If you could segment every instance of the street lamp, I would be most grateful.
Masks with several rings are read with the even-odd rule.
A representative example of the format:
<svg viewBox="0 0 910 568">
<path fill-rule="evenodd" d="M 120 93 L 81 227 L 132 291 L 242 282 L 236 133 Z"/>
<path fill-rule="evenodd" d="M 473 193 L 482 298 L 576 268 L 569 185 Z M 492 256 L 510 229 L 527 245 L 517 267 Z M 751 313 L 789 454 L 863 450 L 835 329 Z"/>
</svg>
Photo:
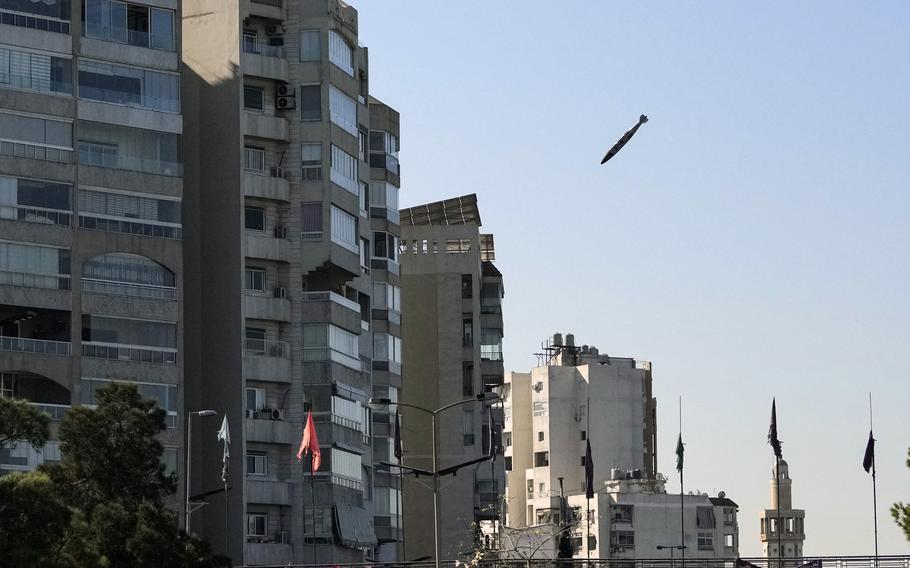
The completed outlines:
<svg viewBox="0 0 910 568">
<path fill-rule="evenodd" d="M 215 410 L 201 410 L 199 411 L 189 411 L 187 417 L 187 440 L 185 460 L 186 460 L 185 492 L 185 523 L 184 527 L 187 534 L 190 534 L 190 516 L 193 511 L 190 496 L 191 484 L 190 486 L 191 472 L 191 442 L 192 444 L 191 432 L 192 416 L 197 415 L 203 417 L 218 415 Z"/>
<path fill-rule="evenodd" d="M 440 566 L 439 542 L 440 538 L 439 527 L 439 475 L 437 441 L 437 415 L 448 409 L 459 405 L 482 401 L 496 402 L 500 398 L 494 393 L 480 393 L 476 397 L 453 402 L 432 410 L 417 405 L 392 400 L 388 398 L 371 398 L 368 403 L 373 408 L 383 408 L 394 405 L 413 409 L 430 415 L 432 423 L 432 465 L 433 489 L 434 521 L 434 564 L 436 568 Z"/>
<path fill-rule="evenodd" d="M 685 550 L 687 547 L 684 545 L 672 545 L 668 546 L 664 545 L 657 545 L 656 548 L 658 550 L 670 549 L 671 568 L 673 566 L 674 550 Z"/>
</svg>

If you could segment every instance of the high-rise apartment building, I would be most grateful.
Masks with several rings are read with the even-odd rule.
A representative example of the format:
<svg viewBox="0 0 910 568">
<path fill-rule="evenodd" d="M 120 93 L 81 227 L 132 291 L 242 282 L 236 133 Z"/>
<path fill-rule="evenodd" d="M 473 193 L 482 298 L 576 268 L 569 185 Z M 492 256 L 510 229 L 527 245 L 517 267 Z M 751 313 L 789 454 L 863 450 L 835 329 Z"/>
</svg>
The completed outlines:
<svg viewBox="0 0 910 568">
<path fill-rule="evenodd" d="M 504 293 L 502 275 L 494 265 L 495 255 L 492 235 L 480 233 L 481 220 L 474 194 L 401 210 L 403 304 L 406 315 L 404 327 L 404 399 L 409 403 L 431 410 L 498 389 L 503 383 L 502 339 L 503 327 L 501 304 Z M 440 558 L 457 559 L 474 547 L 480 522 L 497 520 L 503 475 L 501 458 L 494 463 L 485 462 L 460 470 L 455 476 L 442 478 L 440 492 Z M 489 406 L 476 400 L 441 412 L 437 419 L 439 469 L 481 457 L 489 448 Z M 405 478 L 404 497 L 406 559 L 434 556 L 433 498 L 432 485 L 411 476 Z M 432 429 L 428 414 L 402 407 L 404 465 L 432 470 Z"/>
<path fill-rule="evenodd" d="M 186 398 L 188 409 L 208 407 L 227 411 L 233 435 L 229 498 L 210 496 L 209 505 L 194 514 L 194 524 L 239 564 L 333 563 L 360 562 L 366 557 L 396 558 L 400 514 L 397 473 L 373 466 L 390 455 L 388 414 L 372 413 L 366 403 L 371 396 L 394 397 L 401 384 L 401 297 L 399 277 L 398 152 L 398 113 L 369 95 L 367 49 L 359 45 L 357 11 L 341 0 L 183 0 L 186 195 L 187 229 L 187 375 L 193 377 Z M 208 430 L 193 438 L 194 496 L 221 487 L 221 450 Z M 308 458 L 301 464 L 295 458 L 307 412 L 312 410 L 322 450 L 322 467 L 313 477 Z"/>
<path fill-rule="evenodd" d="M 183 128 L 180 67 L 180 1 L 170 0 L 115 2 L 110 0 L 0 0 L 0 396 L 22 397 L 47 412 L 56 423 L 73 404 L 95 405 L 96 390 L 113 381 L 132 382 L 167 411 L 168 430 L 162 434 L 165 460 L 172 471 L 180 470 L 183 432 L 184 284 L 182 205 L 184 178 L 178 150 Z M 41 450 L 22 445 L 0 449 L 0 472 L 35 468 L 39 463 L 61 459 L 57 442 L 51 441 Z M 174 498 L 174 508 L 182 499 L 182 491 Z"/>
</svg>

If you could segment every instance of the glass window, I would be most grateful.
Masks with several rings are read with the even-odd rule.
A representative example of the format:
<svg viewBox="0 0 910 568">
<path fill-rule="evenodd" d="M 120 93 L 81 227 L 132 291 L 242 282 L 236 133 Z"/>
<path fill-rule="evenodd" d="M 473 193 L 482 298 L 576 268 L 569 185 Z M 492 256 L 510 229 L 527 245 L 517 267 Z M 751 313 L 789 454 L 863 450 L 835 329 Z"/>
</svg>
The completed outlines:
<svg viewBox="0 0 910 568">
<path fill-rule="evenodd" d="M 35 117 L 4 113 L 0 113 L 0 153 L 18 157 L 64 162 L 71 162 L 72 140 L 72 127 L 71 123 Z"/>
<path fill-rule="evenodd" d="M 80 227 L 108 231 L 178 239 L 182 237 L 181 201 L 140 195 L 80 189 L 78 202 L 80 218 Z"/>
<path fill-rule="evenodd" d="M 497 361 L 502 360 L 502 329 L 497 329 L 488 328 L 481 330 L 481 359 Z"/>
<path fill-rule="evenodd" d="M 180 112 L 180 96 L 179 75 L 126 66 L 83 60 L 79 61 L 79 97 L 85 99 L 141 107 L 170 112 Z"/>
<path fill-rule="evenodd" d="M 463 396 L 474 396 L 474 367 L 472 362 L 463 362 Z"/>
<path fill-rule="evenodd" d="M 0 47 L 0 87 L 5 87 L 38 91 L 72 94 L 72 59 L 18 50 L 8 47 Z"/>
<path fill-rule="evenodd" d="M 265 173 L 265 168 L 266 154 L 264 149 L 258 147 L 244 146 L 244 167 L 246 171 L 258 173 Z"/>
<path fill-rule="evenodd" d="M 322 108 L 321 97 L 321 85 L 316 84 L 314 85 L 301 85 L 301 91 L 300 104 L 302 121 L 320 121 L 322 116 L 321 113 Z"/>
<path fill-rule="evenodd" d="M 323 230 L 322 203 L 317 202 L 305 203 L 301 204 L 302 218 L 302 231 L 306 240 L 314 240 L 308 237 L 316 237 L 321 238 L 321 234 Z"/>
<path fill-rule="evenodd" d="M 176 428 L 177 414 L 178 407 L 177 386 L 167 384 L 131 381 L 113 381 L 109 379 L 91 378 L 82 377 L 81 382 L 81 404 L 91 406 L 97 405 L 98 391 L 108 386 L 113 382 L 121 382 L 135 385 L 141 396 L 147 400 L 153 400 L 158 406 L 166 411 L 166 423 L 169 428 Z"/>
<path fill-rule="evenodd" d="M 358 246 L 357 219 L 352 215 L 332 204 L 331 213 L 331 235 L 332 241 L 357 254 Z"/>
<path fill-rule="evenodd" d="M 245 227 L 247 230 L 260 231 L 265 231 L 265 211 L 263 208 L 247 206 L 245 208 Z"/>
<path fill-rule="evenodd" d="M 354 136 L 358 136 L 357 119 L 357 105 L 355 101 L 333 85 L 329 85 L 330 100 L 329 101 L 331 121 L 346 131 Z"/>
<path fill-rule="evenodd" d="M 301 144 L 301 167 L 302 181 L 318 181 L 322 179 L 322 167 L 321 144 L 315 143 Z"/>
<path fill-rule="evenodd" d="M 250 267 L 245 269 L 245 290 L 261 292 L 265 290 L 266 270 L 259 268 L 254 268 Z"/>
<path fill-rule="evenodd" d="M 331 181 L 355 195 L 359 194 L 358 167 L 358 160 L 335 145 L 331 145 Z"/>
<path fill-rule="evenodd" d="M 252 537 L 265 537 L 267 530 L 267 514 L 263 513 L 247 513 L 247 536 Z"/>
<path fill-rule="evenodd" d="M 340 69 L 352 77 L 354 76 L 353 61 L 353 49 L 339 33 L 333 30 L 329 30 L 329 60 Z"/>
<path fill-rule="evenodd" d="M 175 36 L 174 15 L 174 11 L 158 8 L 151 8 L 151 27 L 149 47 L 162 50 L 175 51 Z"/>
<path fill-rule="evenodd" d="M 474 445 L 475 441 L 474 409 L 465 409 L 463 412 L 463 444 L 466 446 Z"/>
<path fill-rule="evenodd" d="M 473 276 L 470 274 L 462 274 L 462 283 L 461 287 L 463 299 L 468 299 L 472 298 L 473 294 Z"/>
<path fill-rule="evenodd" d="M 244 108 L 252 110 L 263 110 L 264 92 L 263 87 L 249 86 L 244 85 Z"/>
<path fill-rule="evenodd" d="M 178 135 L 172 134 L 84 121 L 80 121 L 79 140 L 79 159 L 82 164 L 115 168 L 155 174 L 175 176 L 182 175 L 182 166 L 178 161 Z"/>
<path fill-rule="evenodd" d="M 246 410 L 250 411 L 257 412 L 265 408 L 265 401 L 266 391 L 262 388 L 246 388 Z"/>
<path fill-rule="evenodd" d="M 171 322 L 163 322 L 83 314 L 83 321 L 82 338 L 84 342 L 92 342 L 157 347 L 176 349 L 176 324 Z"/>
<path fill-rule="evenodd" d="M 70 289 L 70 252 L 65 249 L 28 244 L 0 241 L 0 284 L 33 288 L 56 289 Z"/>
<path fill-rule="evenodd" d="M 357 454 L 336 448 L 331 448 L 331 472 L 335 475 L 358 481 L 362 480 L 362 465 L 361 456 Z"/>
<path fill-rule="evenodd" d="M 300 61 L 317 61 L 321 59 L 320 38 L 320 32 L 317 28 L 316 30 L 301 30 Z"/>
<path fill-rule="evenodd" d="M 174 273 L 156 262 L 142 256 L 124 253 L 110 253 L 90 259 L 83 264 L 82 278 L 93 280 L 142 286 L 151 286 L 175 288 L 176 282 Z"/>
<path fill-rule="evenodd" d="M 71 7 L 70 0 L 55 0 L 50 2 L 44 1 L 37 2 L 33 0 L 2 0 L 0 3 L 0 9 L 30 14 L 63 20 L 70 20 L 70 13 Z"/>
<path fill-rule="evenodd" d="M 128 4 L 115 0 L 84 0 L 85 24 L 85 33 L 86 37 L 150 48 L 171 51 L 175 50 L 174 11 L 134 4 Z"/>
<path fill-rule="evenodd" d="M 268 472 L 268 455 L 263 452 L 251 452 L 253 451 L 247 453 L 246 457 L 247 471 L 247 476 L 266 476 Z"/>
</svg>

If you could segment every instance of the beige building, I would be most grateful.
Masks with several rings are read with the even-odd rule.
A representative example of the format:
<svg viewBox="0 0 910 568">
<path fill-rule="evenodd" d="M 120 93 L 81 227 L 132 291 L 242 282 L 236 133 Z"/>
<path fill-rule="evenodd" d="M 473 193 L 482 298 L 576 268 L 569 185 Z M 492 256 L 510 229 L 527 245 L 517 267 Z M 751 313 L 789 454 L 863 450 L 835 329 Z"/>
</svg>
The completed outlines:
<svg viewBox="0 0 910 568">
<path fill-rule="evenodd" d="M 499 388 L 503 380 L 502 342 L 503 328 L 501 305 L 504 292 L 501 272 L 496 269 L 492 235 L 480 234 L 481 221 L 474 194 L 401 210 L 403 307 L 407 315 L 403 331 L 405 346 L 403 401 L 431 410 Z M 496 522 L 499 515 L 499 496 L 502 492 L 502 457 L 494 462 L 484 462 L 458 471 L 456 476 L 442 477 L 440 495 L 440 557 L 445 560 L 459 558 L 474 545 L 480 522 Z M 475 402 L 453 407 L 439 415 L 439 469 L 481 457 L 489 449 L 489 408 L 485 403 Z M 404 485 L 405 559 L 434 556 L 432 481 L 408 475 Z M 431 427 L 428 415 L 402 407 L 404 464 L 432 470 Z"/>
<path fill-rule="evenodd" d="M 375 391 L 382 395 L 401 384 L 401 320 L 398 251 L 398 113 L 369 95 L 368 49 L 359 45 L 357 11 L 340 0 L 183 0 L 184 90 L 188 120 L 184 150 L 187 166 L 188 267 L 186 320 L 195 323 L 188 335 L 187 373 L 195 378 L 187 395 L 188 407 L 226 409 L 234 429 L 235 462 L 230 478 L 228 550 L 237 564 L 350 563 L 392 554 L 400 537 L 396 476 L 375 468 L 373 450 L 388 456 L 388 417 L 371 413 L 366 403 Z M 220 445 L 207 443 L 212 432 L 202 431 L 194 441 L 194 494 L 220 487 Z M 314 476 L 295 457 L 307 411 L 312 409 L 322 449 L 322 467 Z M 224 547 L 225 498 L 218 496 L 199 512 L 196 523 L 219 548 Z"/>
<path fill-rule="evenodd" d="M 786 461 L 780 459 L 780 485 L 778 494 L 778 483 L 774 468 L 772 468 L 770 486 L 770 507 L 760 513 L 760 536 L 762 544 L 763 554 L 767 559 L 775 559 L 781 557 L 787 559 L 801 559 L 803 555 L 803 545 L 805 538 L 805 510 L 793 509 L 792 494 L 792 480 L 789 476 L 788 465 Z"/>
<path fill-rule="evenodd" d="M 177 0 L 115 2 L 56 0 L 49 1 L 3 0 L 0 4 L 0 395 L 25 398 L 52 416 L 52 439 L 56 434 L 56 424 L 73 404 L 95 404 L 97 390 L 113 381 L 135 382 L 142 394 L 157 401 L 167 412 L 167 431 L 161 435 L 168 470 L 181 471 L 184 406 L 184 243 L 182 205 L 185 188 L 179 149 L 184 125 L 180 70 L 182 39 L 180 33 L 181 3 Z M 41 463 L 61 459 L 56 440 L 41 449 L 20 446 L 0 449 L 0 473 L 33 468 Z M 171 504 L 177 509 L 183 497 L 181 490 Z"/>
</svg>

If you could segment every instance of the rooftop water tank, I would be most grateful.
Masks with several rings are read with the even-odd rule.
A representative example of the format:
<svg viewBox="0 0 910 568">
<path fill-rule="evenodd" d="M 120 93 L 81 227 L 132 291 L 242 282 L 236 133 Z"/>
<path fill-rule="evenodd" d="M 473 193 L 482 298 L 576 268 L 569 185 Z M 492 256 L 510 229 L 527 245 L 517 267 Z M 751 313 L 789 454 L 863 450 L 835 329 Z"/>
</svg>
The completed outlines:
<svg viewBox="0 0 910 568">
<path fill-rule="evenodd" d="M 570 347 L 574 347 L 575 345 L 575 335 L 570 333 L 565 335 L 566 346 Z"/>
<path fill-rule="evenodd" d="M 554 346 L 562 346 L 563 344 L 563 335 L 560 333 L 554 333 L 552 340 Z"/>
</svg>

